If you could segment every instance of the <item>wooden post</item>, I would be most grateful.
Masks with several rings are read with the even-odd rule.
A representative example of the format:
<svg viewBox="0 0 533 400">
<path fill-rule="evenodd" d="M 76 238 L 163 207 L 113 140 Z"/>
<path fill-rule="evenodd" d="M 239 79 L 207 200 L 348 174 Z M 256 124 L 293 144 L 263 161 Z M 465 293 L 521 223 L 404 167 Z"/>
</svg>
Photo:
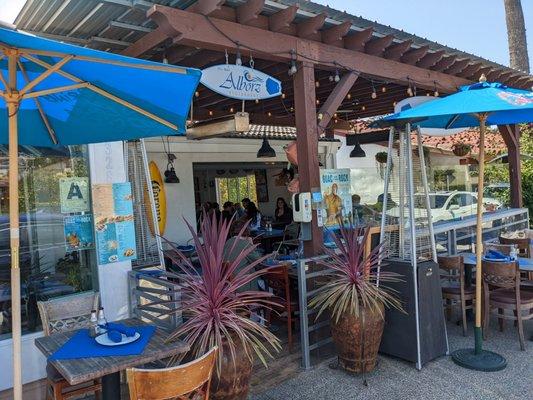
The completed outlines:
<svg viewBox="0 0 533 400">
<path fill-rule="evenodd" d="M 318 134 L 316 108 L 316 102 L 314 68 L 313 64 L 308 62 L 302 62 L 298 64 L 298 70 L 294 77 L 294 87 L 295 121 L 297 136 L 297 143 L 298 165 L 300 192 L 307 192 L 320 191 L 320 184 L 318 150 Z M 313 220 L 311 223 L 311 232 L 312 238 L 308 241 L 304 241 L 304 255 L 307 257 L 319 254 L 322 248 L 323 237 L 322 236 L 322 228 L 318 227 L 316 211 L 313 211 Z"/>
<path fill-rule="evenodd" d="M 521 174 L 520 153 L 520 132 L 517 125 L 507 125 L 503 126 L 497 126 L 507 147 L 508 151 L 508 163 L 510 187 L 511 207 L 516 208 L 520 208 L 523 206 Z"/>
<path fill-rule="evenodd" d="M 20 101 L 20 97 L 17 91 L 17 63 L 19 56 L 15 50 L 10 50 L 8 54 L 8 61 L 9 91 L 7 99 L 9 139 L 9 203 L 10 225 L 11 269 L 11 291 L 12 325 L 13 355 L 13 398 L 16 400 L 22 400 L 21 354 L 21 307 L 20 284 L 19 253 L 19 227 L 18 168 L 18 119 L 17 115 Z"/>
</svg>

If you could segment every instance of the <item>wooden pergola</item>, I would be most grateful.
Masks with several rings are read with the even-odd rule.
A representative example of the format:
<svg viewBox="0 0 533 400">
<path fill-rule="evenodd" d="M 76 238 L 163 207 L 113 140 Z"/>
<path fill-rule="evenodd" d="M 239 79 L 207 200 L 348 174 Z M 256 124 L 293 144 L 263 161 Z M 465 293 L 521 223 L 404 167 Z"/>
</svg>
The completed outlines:
<svg viewBox="0 0 533 400">
<path fill-rule="evenodd" d="M 330 135 L 337 129 L 348 129 L 346 121 L 392 113 L 395 103 L 410 95 L 444 95 L 456 91 L 459 86 L 476 82 L 483 73 L 489 81 L 498 81 L 514 87 L 530 89 L 533 82 L 532 76 L 406 33 L 309 2 L 300 4 L 292 0 L 206 0 L 178 1 L 136 1 L 135 13 L 145 15 L 146 22 L 136 24 L 112 20 L 106 30 L 109 37 L 100 34 L 89 39 L 75 38 L 72 33 L 81 29 L 79 24 L 74 26 L 65 39 L 85 40 L 99 44 L 106 43 L 103 49 L 117 51 L 129 56 L 146 58 L 198 68 L 234 61 L 238 53 L 244 65 L 254 59 L 254 67 L 282 81 L 283 96 L 258 102 L 246 102 L 245 109 L 250 115 L 250 123 L 296 126 L 301 191 L 316 191 L 320 188 L 317 148 L 319 135 Z M 201 86 L 194 99 L 194 120 L 205 122 L 233 114 L 242 108 L 242 102 L 219 95 Z M 516 126 L 502 126 L 500 131 L 508 147 L 513 207 L 520 207 L 522 203 L 520 179 L 519 134 Z M 311 241 L 305 242 L 305 252 L 309 255 L 317 253 L 323 244 L 320 228 L 313 222 Z M 124 6 L 122 0 L 102 0 L 106 6 Z M 130 43 L 124 41 L 133 32 L 138 39 Z M 293 64 L 297 68 L 294 74 L 288 73 Z M 55 28 L 50 21 L 43 28 Z M 56 18 L 66 11 L 58 9 Z M 129 31 L 128 36 L 118 34 Z"/>
</svg>

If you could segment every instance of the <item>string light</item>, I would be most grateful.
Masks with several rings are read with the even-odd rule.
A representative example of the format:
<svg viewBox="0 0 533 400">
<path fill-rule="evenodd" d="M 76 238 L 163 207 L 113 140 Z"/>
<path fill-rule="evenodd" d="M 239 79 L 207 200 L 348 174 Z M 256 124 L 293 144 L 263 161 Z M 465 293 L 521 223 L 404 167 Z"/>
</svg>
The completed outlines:
<svg viewBox="0 0 533 400">
<path fill-rule="evenodd" d="M 272 116 L 272 113 L 270 112 L 269 111 L 267 115 L 270 117 Z"/>
<path fill-rule="evenodd" d="M 240 50 L 239 46 L 237 44 L 237 51 L 235 64 L 238 66 L 242 66 L 242 62 Z"/>
<path fill-rule="evenodd" d="M 393 107 L 396 107 L 397 103 L 395 100 L 393 103 Z"/>
<path fill-rule="evenodd" d="M 334 81 L 337 82 L 341 81 L 340 80 L 340 78 L 339 73 L 337 68 L 335 71 Z"/>
<path fill-rule="evenodd" d="M 195 97 L 198 98 L 200 95 L 199 91 L 196 91 L 195 93 Z"/>
<path fill-rule="evenodd" d="M 434 81 L 434 97 L 439 97 L 439 90 L 438 92 L 436 81 Z"/>
<path fill-rule="evenodd" d="M 406 91 L 408 96 L 412 97 L 413 95 L 413 91 L 411 87 L 410 79 L 408 77 L 407 79 L 408 87 Z"/>
<path fill-rule="evenodd" d="M 233 113 L 234 112 L 234 108 L 232 106 L 230 109 L 230 113 Z"/>
<path fill-rule="evenodd" d="M 320 86 L 320 82 L 317 80 L 315 83 L 316 88 L 319 88 Z"/>
<path fill-rule="evenodd" d="M 377 97 L 376 89 L 375 88 L 374 83 L 375 82 L 371 81 L 372 88 L 372 92 L 371 97 L 372 99 L 376 99 Z"/>
<path fill-rule="evenodd" d="M 386 86 L 382 86 L 381 91 L 383 92 L 381 93 L 386 93 L 387 89 Z"/>
<path fill-rule="evenodd" d="M 255 103 L 258 104 L 259 103 L 259 99 L 255 99 Z"/>
<path fill-rule="evenodd" d="M 363 105 L 361 108 L 362 111 L 365 111 L 366 110 L 366 106 Z"/>
<path fill-rule="evenodd" d="M 167 54 L 165 54 L 162 61 L 163 64 L 167 64 L 169 63 L 167 58 L 166 55 Z"/>
<path fill-rule="evenodd" d="M 328 79 L 329 79 L 330 82 L 333 82 L 334 80 L 334 79 L 333 75 L 330 75 Z"/>
<path fill-rule="evenodd" d="M 335 119 L 334 122 L 336 125 L 338 123 L 338 119 Z"/>
<path fill-rule="evenodd" d="M 213 116 L 213 111 L 211 110 L 209 110 L 208 114 L 210 115 L 208 116 Z"/>
<path fill-rule="evenodd" d="M 348 93 L 347 95 L 347 99 L 351 99 L 352 97 L 351 93 Z"/>
<path fill-rule="evenodd" d="M 281 97 L 283 98 L 281 99 L 285 99 L 286 97 L 285 93 L 282 93 Z"/>
<path fill-rule="evenodd" d="M 291 50 L 291 65 L 288 72 L 289 76 L 292 76 L 297 73 L 297 69 L 294 52 L 295 51 Z"/>
<path fill-rule="evenodd" d="M 316 99 L 316 104 L 319 105 L 320 104 L 320 100 L 318 99 Z"/>
</svg>

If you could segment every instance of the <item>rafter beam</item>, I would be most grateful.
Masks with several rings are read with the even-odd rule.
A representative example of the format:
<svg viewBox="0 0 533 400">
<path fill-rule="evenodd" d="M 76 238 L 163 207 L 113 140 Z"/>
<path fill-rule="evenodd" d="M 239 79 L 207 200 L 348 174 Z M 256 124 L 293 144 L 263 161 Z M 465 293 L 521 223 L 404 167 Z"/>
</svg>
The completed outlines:
<svg viewBox="0 0 533 400">
<path fill-rule="evenodd" d="M 412 49 L 406 52 L 406 53 L 402 55 L 401 60 L 404 63 L 413 65 L 415 64 L 420 60 L 427 54 L 429 50 L 429 46 L 427 45 L 416 49 Z"/>
<path fill-rule="evenodd" d="M 313 17 L 307 19 L 297 25 L 297 36 L 301 38 L 311 38 L 317 35 L 319 29 L 321 29 L 325 22 L 327 16 L 324 12 Z"/>
<path fill-rule="evenodd" d="M 144 36 L 139 40 L 123 50 L 120 54 L 132 57 L 138 57 L 148 52 L 157 47 L 166 41 L 169 37 L 168 33 L 160 27 L 159 28 L 149 33 Z"/>
<path fill-rule="evenodd" d="M 285 31 L 290 26 L 294 19 L 298 10 L 298 5 L 292 5 L 273 14 L 269 17 L 269 29 L 274 32 L 278 32 Z"/>
<path fill-rule="evenodd" d="M 237 22 L 245 25 L 252 21 L 256 20 L 258 16 L 262 10 L 264 6 L 265 0 L 248 0 L 247 2 L 237 7 L 236 12 Z"/>
<path fill-rule="evenodd" d="M 422 68 L 427 68 L 431 67 L 436 64 L 439 60 L 443 58 L 445 52 L 444 50 L 440 50 L 438 51 L 426 54 L 423 58 L 422 57 L 416 65 Z"/>
<path fill-rule="evenodd" d="M 496 69 L 498 70 L 494 70 L 487 74 L 486 75 L 487 79 L 489 82 L 493 82 L 499 80 L 504 71 L 500 70 L 502 69 Z"/>
<path fill-rule="evenodd" d="M 388 47 L 384 53 L 384 57 L 389 59 L 396 60 L 400 60 L 403 54 L 405 54 L 411 46 L 413 42 L 411 41 L 413 40 L 407 40 L 402 42 L 393 44 Z"/>
<path fill-rule="evenodd" d="M 378 77 L 383 80 L 403 84 L 407 82 L 407 77 L 417 82 L 417 87 L 433 90 L 435 80 L 442 89 L 442 93 L 455 91 L 457 87 L 470 83 L 470 81 L 453 76 L 373 56 L 367 54 L 314 41 L 302 39 L 298 37 L 211 17 L 209 22 L 204 16 L 182 10 L 161 6 L 154 6 L 148 11 L 148 16 L 153 19 L 160 25 L 166 25 L 179 32 L 181 39 L 180 44 L 205 49 L 235 53 L 237 49 L 236 41 L 241 47 L 246 46 L 254 49 L 254 57 L 269 60 L 286 62 L 293 57 L 291 49 L 298 49 L 297 59 L 311 61 L 318 67 L 328 69 L 334 68 L 334 61 L 351 70 Z"/>
<path fill-rule="evenodd" d="M 394 35 L 387 35 L 382 37 L 374 39 L 365 44 L 365 53 L 376 56 L 381 56 L 384 52 L 387 47 L 392 43 L 394 39 Z"/>
<path fill-rule="evenodd" d="M 318 125 L 320 134 L 321 129 L 325 129 L 329 124 L 333 116 L 358 78 L 358 75 L 354 73 L 347 73 L 342 77 L 321 107 L 318 113 L 321 117 Z"/>
<path fill-rule="evenodd" d="M 348 49 L 356 51 L 363 52 L 366 44 L 371 38 L 373 33 L 373 28 L 371 27 L 355 33 L 351 35 L 344 37 L 344 46 Z"/>
<path fill-rule="evenodd" d="M 187 12 L 188 11 L 196 13 L 203 15 L 209 15 L 216 11 L 220 10 L 221 6 L 225 3 L 225 0 L 197 0 L 196 2 L 187 8 Z"/>
<path fill-rule="evenodd" d="M 453 56 L 444 57 L 436 63 L 433 67 L 434 70 L 439 71 L 443 71 L 445 70 L 455 63 L 457 57 L 455 55 L 451 55 Z"/>
<path fill-rule="evenodd" d="M 342 39 L 346 36 L 350 29 L 352 24 L 351 21 L 345 21 L 340 24 L 327 29 L 322 32 L 322 42 L 327 44 L 341 46 L 343 45 Z"/>
<path fill-rule="evenodd" d="M 458 75 L 464 78 L 468 78 L 470 77 L 481 69 L 483 64 L 481 63 L 474 63 L 466 66 Z"/>
<path fill-rule="evenodd" d="M 130 30 L 148 33 L 152 31 L 153 29 L 143 26 L 126 23 L 118 21 L 110 21 L 109 24 L 110 27 L 115 27 Z"/>
<path fill-rule="evenodd" d="M 456 74 L 460 72 L 469 64 L 470 60 L 471 59 L 461 59 L 463 60 L 458 60 L 448 68 L 445 71 L 446 73 L 451 74 Z"/>
</svg>

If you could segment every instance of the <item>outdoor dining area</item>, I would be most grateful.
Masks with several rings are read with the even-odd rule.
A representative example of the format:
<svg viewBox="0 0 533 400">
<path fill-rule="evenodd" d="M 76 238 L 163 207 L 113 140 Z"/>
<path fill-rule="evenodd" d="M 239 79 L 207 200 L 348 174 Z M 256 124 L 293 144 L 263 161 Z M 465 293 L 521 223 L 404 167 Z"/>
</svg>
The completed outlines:
<svg viewBox="0 0 533 400">
<path fill-rule="evenodd" d="M 9 384 L 1 387 L 0 400 L 91 398 L 113 400 L 314 398 L 345 398 L 347 390 L 383 398 L 396 396 L 390 390 L 417 390 L 417 376 L 429 397 L 444 398 L 447 390 L 457 393 L 451 371 L 480 390 L 481 382 L 515 374 L 531 351 L 533 308 L 533 232 L 520 181 L 520 128 L 533 122 L 533 99 L 528 76 L 476 58 L 461 58 L 408 39 L 355 28 L 349 20 L 341 22 L 322 14 L 298 13 L 300 5 L 274 2 L 198 0 L 179 9 L 161 1 L 138 15 L 150 21 L 138 27 L 134 42 L 124 49 L 83 47 L 27 33 L 9 25 L 0 25 L 0 119 L 0 143 L 9 147 L 4 160 L 6 201 L 2 198 L 0 309 L 0 354 L 9 354 Z M 282 121 L 297 128 L 290 158 L 275 161 L 293 176 L 268 199 L 266 167 L 262 167 L 263 185 L 249 182 L 259 176 L 252 168 L 198 154 L 182 143 L 183 155 L 169 151 L 174 136 L 217 148 L 208 139 L 226 129 L 235 134 L 238 109 L 255 121 Z M 434 222 L 427 160 L 422 135 L 447 136 L 454 128 L 479 127 L 479 150 L 475 165 L 477 193 L 470 193 L 472 214 Z M 350 158 L 366 157 L 350 121 L 373 116 L 372 126 L 386 129 L 378 141 L 383 150 L 378 176 L 383 187 L 371 208 L 372 218 L 363 218 L 361 196 L 352 189 L 350 168 L 338 167 L 333 153 L 317 154 L 319 137 L 332 139 L 339 130 L 356 142 Z M 485 207 L 485 129 L 496 125 L 508 148 L 510 208 Z M 238 86 L 224 92 L 213 89 L 209 68 L 232 75 L 244 74 Z M 143 146 L 146 136 L 156 139 L 167 166 L 163 177 Z M 222 181 L 240 182 L 255 188 L 255 197 L 221 195 Z M 270 146 L 265 135 L 253 167 L 261 166 Z M 244 79 L 254 79 L 257 94 L 243 95 Z M 407 95 L 421 103 L 392 112 Z M 191 168 L 175 169 L 173 162 L 181 156 Z M 123 46 L 127 41 L 107 38 L 109 46 Z M 199 182 L 212 168 L 219 177 Z M 215 197 L 198 201 L 200 190 Z M 432 394 L 427 379 L 442 389 Z M 400 385 L 403 374 L 409 375 L 410 385 Z M 38 153 L 40 148 L 52 148 L 58 153 Z M 244 51 L 251 67 L 243 71 Z M 164 235 L 165 224 L 172 226 L 171 235 Z M 377 100 L 365 105 L 356 98 Z"/>
</svg>

